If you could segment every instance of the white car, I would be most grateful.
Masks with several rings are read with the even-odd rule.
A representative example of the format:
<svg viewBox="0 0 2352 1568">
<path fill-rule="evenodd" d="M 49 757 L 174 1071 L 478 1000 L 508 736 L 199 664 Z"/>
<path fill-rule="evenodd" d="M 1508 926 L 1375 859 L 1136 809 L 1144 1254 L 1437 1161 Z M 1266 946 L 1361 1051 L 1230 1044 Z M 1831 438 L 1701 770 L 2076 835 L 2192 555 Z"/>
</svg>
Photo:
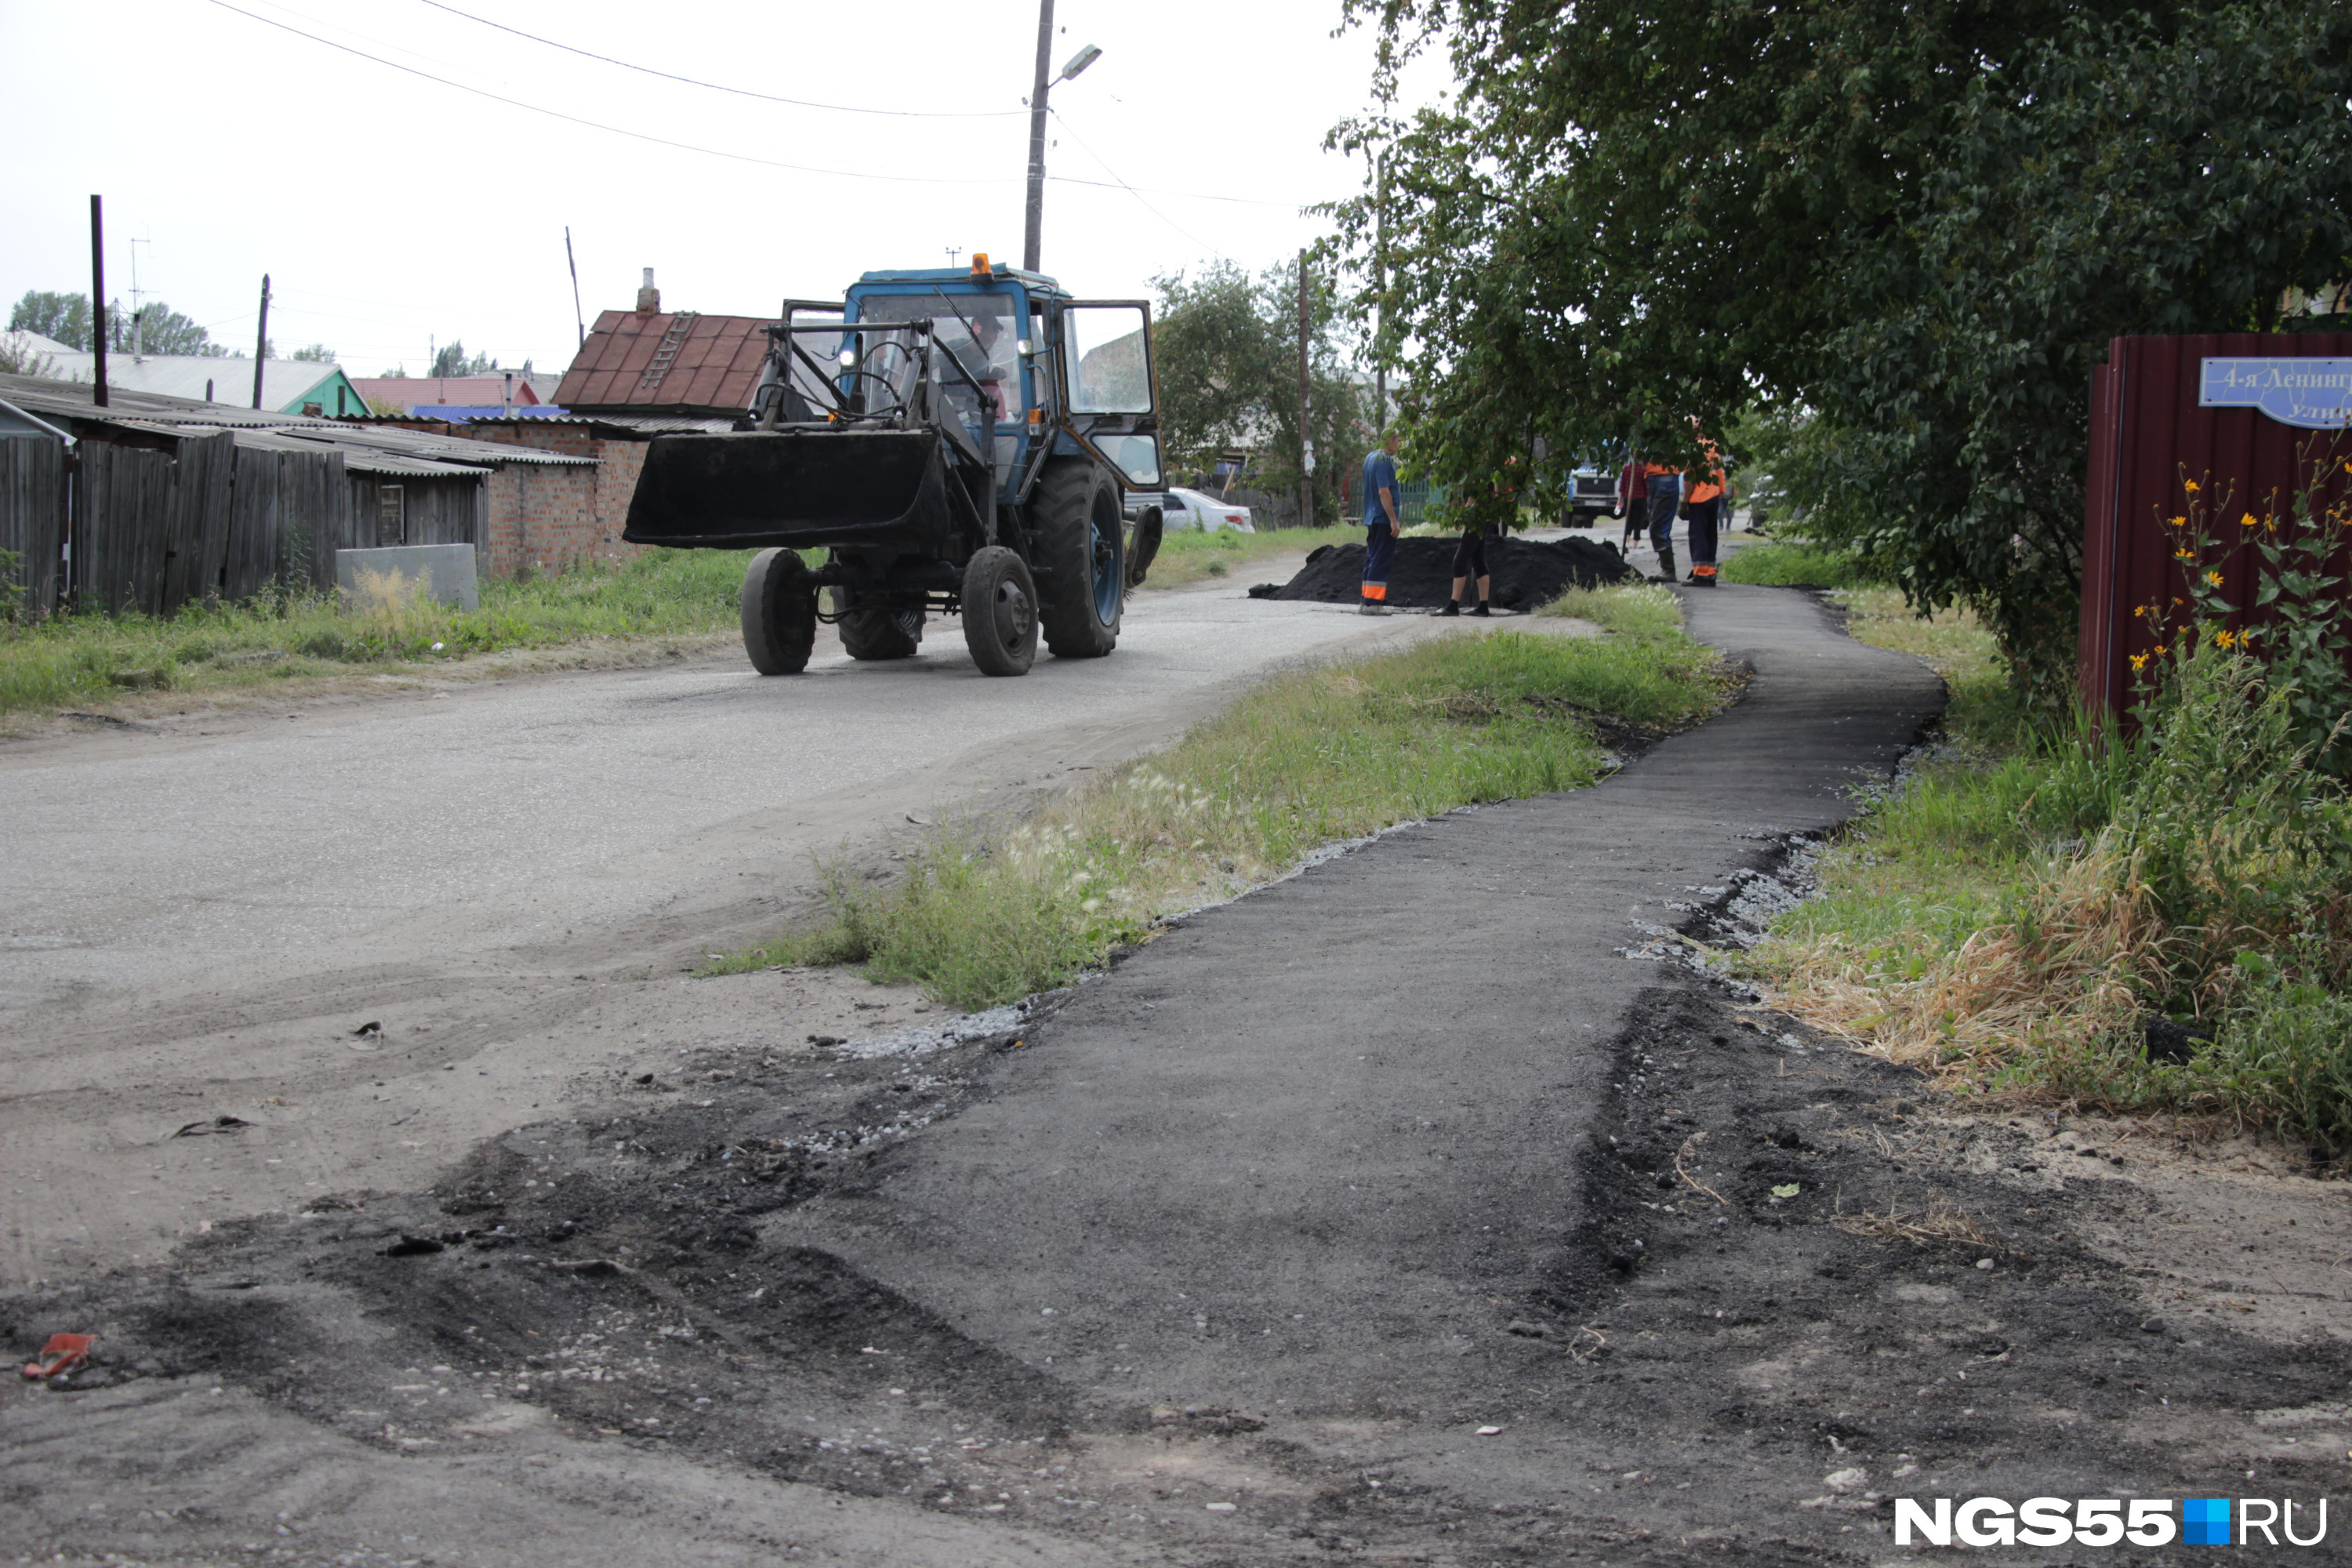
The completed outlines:
<svg viewBox="0 0 2352 1568">
<path fill-rule="evenodd" d="M 1161 500 L 1164 531 L 1187 530 L 1212 531 L 1226 529 L 1244 533 L 1255 533 L 1249 507 L 1226 503 L 1196 489 L 1171 489 Z"/>
</svg>

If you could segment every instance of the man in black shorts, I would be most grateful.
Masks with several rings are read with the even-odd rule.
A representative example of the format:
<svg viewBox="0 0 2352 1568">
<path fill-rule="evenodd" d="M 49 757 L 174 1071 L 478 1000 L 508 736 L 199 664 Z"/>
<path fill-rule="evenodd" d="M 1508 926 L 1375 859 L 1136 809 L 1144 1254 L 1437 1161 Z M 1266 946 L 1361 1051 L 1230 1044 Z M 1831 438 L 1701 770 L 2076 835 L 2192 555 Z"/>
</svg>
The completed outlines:
<svg viewBox="0 0 2352 1568">
<path fill-rule="evenodd" d="M 1440 616 L 1459 616 L 1465 587 L 1474 574 L 1477 583 L 1478 601 L 1473 616 L 1490 616 L 1491 580 L 1486 552 L 1487 539 L 1504 536 L 1516 508 L 1516 486 L 1496 482 L 1486 503 L 1470 510 L 1454 557 L 1451 598 Z M 1515 468 L 1517 458 L 1510 458 L 1507 463 Z"/>
</svg>

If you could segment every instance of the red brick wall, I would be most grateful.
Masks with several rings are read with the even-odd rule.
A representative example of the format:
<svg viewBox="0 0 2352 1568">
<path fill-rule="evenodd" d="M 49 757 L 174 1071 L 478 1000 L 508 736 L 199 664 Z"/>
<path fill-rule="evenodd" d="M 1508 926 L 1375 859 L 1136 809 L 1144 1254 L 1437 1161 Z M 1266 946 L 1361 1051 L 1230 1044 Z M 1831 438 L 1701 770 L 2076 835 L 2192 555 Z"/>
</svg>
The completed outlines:
<svg viewBox="0 0 2352 1568">
<path fill-rule="evenodd" d="M 617 562 L 634 559 L 647 548 L 625 542 L 620 534 L 646 449 L 643 441 L 600 439 L 582 426 L 519 424 L 469 427 L 468 436 L 596 460 L 596 468 L 516 465 L 492 474 L 488 491 L 487 569 L 493 575 L 509 576 L 526 564 L 535 571 L 559 570 L 586 559 Z"/>
</svg>

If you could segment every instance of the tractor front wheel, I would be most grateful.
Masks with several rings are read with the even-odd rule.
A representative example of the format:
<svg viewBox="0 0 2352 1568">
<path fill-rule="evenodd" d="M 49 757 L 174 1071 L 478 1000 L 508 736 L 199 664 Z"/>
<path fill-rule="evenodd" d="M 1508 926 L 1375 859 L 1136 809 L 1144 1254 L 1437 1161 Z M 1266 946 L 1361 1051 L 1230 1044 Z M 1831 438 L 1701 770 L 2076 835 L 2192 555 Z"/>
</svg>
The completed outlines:
<svg viewBox="0 0 2352 1568">
<path fill-rule="evenodd" d="M 1048 576 L 1039 608 L 1045 640 L 1054 655 L 1063 658 L 1098 658 L 1112 652 L 1118 641 L 1124 596 L 1126 528 L 1118 485 L 1108 469 L 1086 458 L 1050 461 L 1033 496 L 1031 517 L 1039 535 L 1037 559 Z"/>
<path fill-rule="evenodd" d="M 1016 676 L 1027 673 L 1035 658 L 1039 630 L 1036 590 L 1028 566 L 1014 551 L 1002 546 L 988 546 L 975 552 L 966 568 L 960 595 L 965 640 L 977 667 L 989 676 Z"/>
<path fill-rule="evenodd" d="M 790 549 L 772 548 L 756 553 L 748 568 L 740 597 L 740 623 L 745 645 L 755 669 L 765 677 L 803 672 L 812 655 L 816 624 L 817 591 L 801 557 Z"/>
</svg>

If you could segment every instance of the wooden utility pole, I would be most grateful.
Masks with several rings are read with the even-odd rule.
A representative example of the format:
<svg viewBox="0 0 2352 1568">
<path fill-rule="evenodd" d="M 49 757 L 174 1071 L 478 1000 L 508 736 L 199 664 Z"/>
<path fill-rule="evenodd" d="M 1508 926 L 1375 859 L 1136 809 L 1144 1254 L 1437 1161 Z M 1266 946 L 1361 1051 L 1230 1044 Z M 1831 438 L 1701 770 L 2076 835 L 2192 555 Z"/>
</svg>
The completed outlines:
<svg viewBox="0 0 2352 1568">
<path fill-rule="evenodd" d="M 1023 268 L 1034 272 L 1041 268 L 1043 199 L 1047 106 L 1050 79 L 1053 29 L 1053 0 L 1041 0 L 1034 80 L 1030 104 L 1031 121 Z"/>
<path fill-rule="evenodd" d="M 584 317 L 582 310 L 575 258 L 570 231 L 567 225 L 564 230 L 567 258 L 575 300 L 575 325 L 578 337 L 578 348 L 584 349 Z"/>
<path fill-rule="evenodd" d="M 90 226 L 93 282 L 92 301 L 92 331 L 94 356 L 94 406 L 109 407 L 110 399 L 107 377 L 105 294 L 101 197 L 94 193 L 90 197 Z"/>
<path fill-rule="evenodd" d="M 1313 494 L 1314 450 L 1311 437 L 1311 384 L 1309 352 L 1311 325 L 1310 282 L 1307 266 L 1308 252 L 1303 248 L 1298 262 L 1298 348 L 1300 398 L 1299 423 L 1301 445 L 1300 504 L 1299 527 L 1313 527 L 1316 521 Z"/>
<path fill-rule="evenodd" d="M 264 381 L 268 345 L 268 317 L 270 300 L 270 278 L 265 273 L 261 287 L 252 405 L 257 410 L 263 408 Z"/>
</svg>

